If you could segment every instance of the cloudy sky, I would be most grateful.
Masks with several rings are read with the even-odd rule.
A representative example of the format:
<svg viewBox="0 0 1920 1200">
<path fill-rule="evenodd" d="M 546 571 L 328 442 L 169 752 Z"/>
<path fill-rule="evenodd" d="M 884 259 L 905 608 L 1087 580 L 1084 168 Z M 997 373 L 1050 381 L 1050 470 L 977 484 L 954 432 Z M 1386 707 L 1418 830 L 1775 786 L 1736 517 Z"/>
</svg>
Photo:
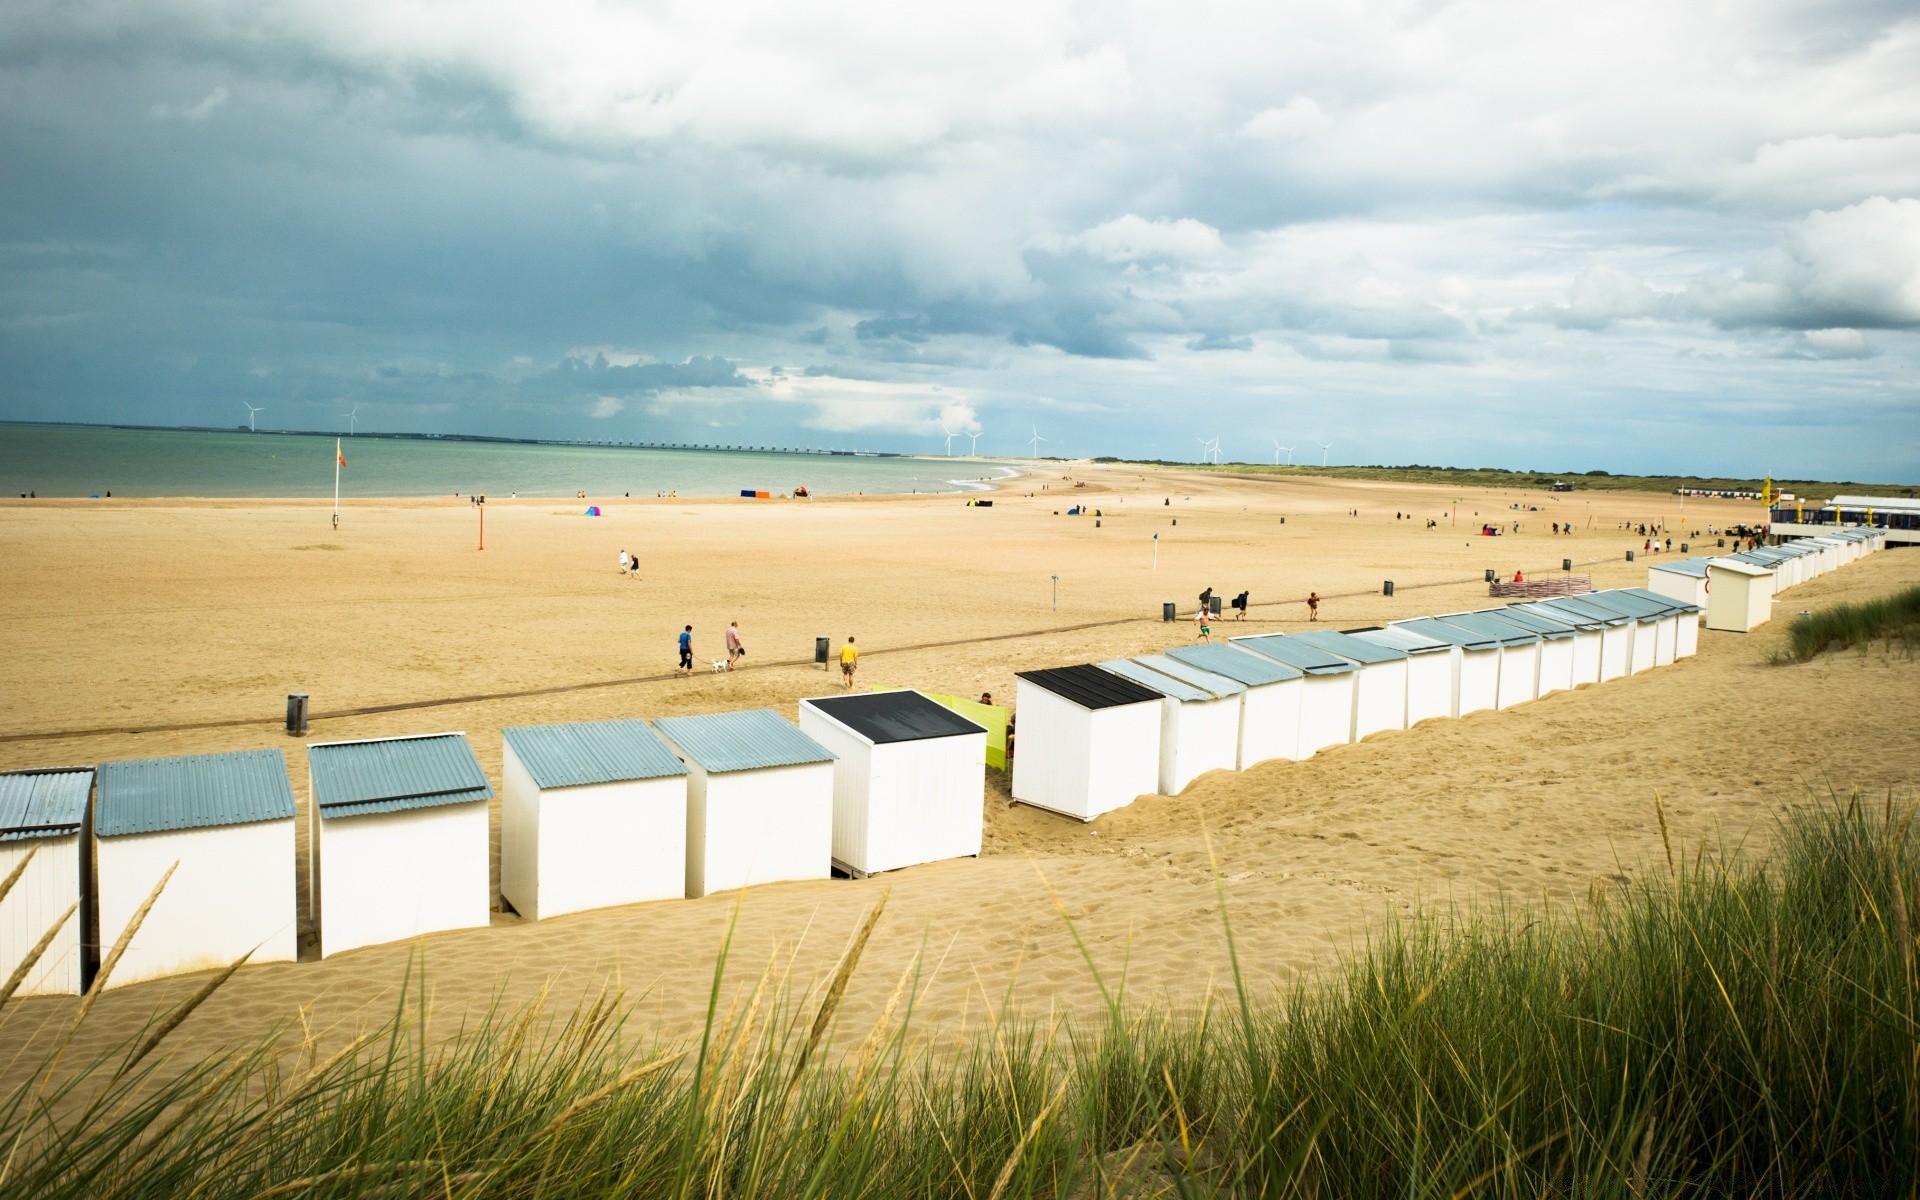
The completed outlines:
<svg viewBox="0 0 1920 1200">
<path fill-rule="evenodd" d="M 1782 0 L 1077 4 L 1041 0 L 614 3 L 378 0 L 9 0 L 0 50 L 0 418 L 232 424 L 260 404 L 262 427 L 368 429 L 938 451 L 942 429 L 978 433 L 981 453 L 1021 454 L 1036 424 L 1050 453 L 1192 458 L 1215 435 L 1227 457 L 1269 461 L 1279 440 L 1301 461 L 1375 462 L 1920 479 L 1920 11 L 1908 0 Z"/>
</svg>

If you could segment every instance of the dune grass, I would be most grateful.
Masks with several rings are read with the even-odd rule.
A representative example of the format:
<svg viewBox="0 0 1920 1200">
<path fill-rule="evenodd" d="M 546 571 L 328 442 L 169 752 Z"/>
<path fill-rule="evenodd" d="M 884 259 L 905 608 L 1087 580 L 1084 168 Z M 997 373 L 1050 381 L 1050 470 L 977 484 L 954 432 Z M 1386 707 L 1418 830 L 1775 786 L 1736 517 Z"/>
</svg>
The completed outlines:
<svg viewBox="0 0 1920 1200">
<path fill-rule="evenodd" d="M 1791 622 L 1789 646 L 1782 657 L 1787 662 L 1805 662 L 1830 649 L 1844 649 L 1856 646 L 1866 647 L 1876 640 L 1885 640 L 1890 646 L 1895 639 L 1903 640 L 1910 649 L 1920 637 L 1920 586 L 1910 586 L 1891 595 L 1860 603 L 1844 603 L 1810 613 Z"/>
<path fill-rule="evenodd" d="M 429 1041 L 416 997 L 373 1034 L 316 1064 L 288 1045 L 178 1067 L 140 1042 L 78 1069 L 47 1072 L 0 1099 L 0 1193 L 53 1200 L 152 1197 L 865 1197 L 1344 1196 L 1910 1196 L 1920 1179 L 1920 1074 L 1915 955 L 1920 854 L 1907 807 L 1855 800 L 1787 815 L 1768 860 L 1670 849 L 1639 881 L 1604 887 L 1577 916 L 1496 907 L 1396 922 L 1331 976 L 1269 997 L 1244 984 L 1211 1007 L 1185 1013 L 1130 1004 L 1117 980 L 1089 979 L 1107 1000 L 1102 1019 L 1044 1027 L 1007 1011 L 981 1032 L 923 1042 L 909 970 L 872 1034 L 834 1046 L 836 1007 L 879 911 L 869 914 L 830 981 L 801 993 L 765 973 L 742 1001 L 720 1011 L 723 953 L 706 1031 L 687 1046 L 660 1047 L 623 1026 L 617 997 L 606 996 L 553 1025 L 537 1010 L 496 1012 L 462 1035 Z"/>
</svg>

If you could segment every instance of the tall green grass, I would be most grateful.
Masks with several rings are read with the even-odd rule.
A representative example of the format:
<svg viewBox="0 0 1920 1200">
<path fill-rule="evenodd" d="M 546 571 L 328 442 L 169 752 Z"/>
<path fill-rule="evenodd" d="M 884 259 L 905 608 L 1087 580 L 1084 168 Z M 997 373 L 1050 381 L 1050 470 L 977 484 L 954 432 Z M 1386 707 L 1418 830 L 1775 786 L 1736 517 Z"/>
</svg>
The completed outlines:
<svg viewBox="0 0 1920 1200">
<path fill-rule="evenodd" d="M 1915 955 L 1920 857 L 1908 810 L 1853 801 L 1787 816 L 1769 860 L 1669 851 L 1638 883 L 1607 887 L 1577 916 L 1499 908 L 1400 921 L 1331 977 L 1269 997 L 1247 986 L 1191 1013 L 1128 1004 L 1115 981 L 1089 977 L 1107 1001 L 1100 1019 L 1045 1027 L 1006 1012 L 980 1032 L 944 1039 L 916 1026 L 910 970 L 872 1035 L 833 1046 L 836 1007 L 879 911 L 869 915 L 828 983 L 800 993 L 769 973 L 686 1046 L 660 1047 L 624 1028 L 617 998 L 604 996 L 552 1027 L 537 1010 L 494 1014 L 451 1040 L 429 1040 L 417 1001 L 401 1007 L 383 1029 L 316 1064 L 283 1045 L 176 1069 L 140 1047 L 24 1083 L 0 1102 L 5 1195 L 43 1197 L 722 1197 L 1489 1196 L 1911 1196 L 1920 1180 L 1920 1077 Z"/>
<path fill-rule="evenodd" d="M 1902 640 L 1910 648 L 1920 637 L 1920 586 L 1911 586 L 1888 596 L 1860 603 L 1843 603 L 1796 618 L 1790 625 L 1790 644 L 1785 656 L 1788 661 L 1804 662 L 1827 650 L 1869 645 L 1876 640 Z"/>
</svg>

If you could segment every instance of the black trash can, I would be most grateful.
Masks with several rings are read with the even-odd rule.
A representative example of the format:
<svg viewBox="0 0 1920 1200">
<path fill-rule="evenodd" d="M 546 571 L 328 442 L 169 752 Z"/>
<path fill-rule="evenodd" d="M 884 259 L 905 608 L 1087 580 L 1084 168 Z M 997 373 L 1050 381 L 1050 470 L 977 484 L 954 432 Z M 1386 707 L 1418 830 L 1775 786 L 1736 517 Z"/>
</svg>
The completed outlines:
<svg viewBox="0 0 1920 1200">
<path fill-rule="evenodd" d="M 1386 580 L 1383 584 L 1382 595 L 1389 597 L 1394 596 L 1394 582 L 1391 580 Z"/>
<path fill-rule="evenodd" d="M 1177 608 L 1175 602 L 1163 602 L 1162 610 L 1163 622 L 1173 622 L 1177 620 Z"/>
<path fill-rule="evenodd" d="M 815 637 L 814 662 L 824 666 L 828 663 L 831 639 L 827 637 Z"/>
<path fill-rule="evenodd" d="M 1721 548 L 1725 547 L 1726 543 L 1724 538 L 1719 538 L 1717 541 L 1717 546 Z"/>
<path fill-rule="evenodd" d="M 1680 546 L 1680 553 L 1689 553 L 1689 544 L 1683 542 Z"/>
<path fill-rule="evenodd" d="M 286 733 L 291 736 L 304 736 L 308 731 L 309 697 L 303 693 L 295 693 L 287 695 L 286 714 Z"/>
<path fill-rule="evenodd" d="M 1570 559 L 1563 559 L 1563 571 L 1570 572 L 1573 564 Z"/>
<path fill-rule="evenodd" d="M 1217 616 L 1221 615 L 1222 611 L 1222 598 L 1216 595 L 1209 598 L 1209 610 L 1212 615 Z"/>
<path fill-rule="evenodd" d="M 1635 561 L 1635 552 L 1629 549 L 1626 553 L 1626 561 L 1630 562 Z"/>
<path fill-rule="evenodd" d="M 1486 569 L 1484 573 L 1485 582 L 1492 583 L 1496 580 L 1496 572 L 1492 569 Z"/>
</svg>

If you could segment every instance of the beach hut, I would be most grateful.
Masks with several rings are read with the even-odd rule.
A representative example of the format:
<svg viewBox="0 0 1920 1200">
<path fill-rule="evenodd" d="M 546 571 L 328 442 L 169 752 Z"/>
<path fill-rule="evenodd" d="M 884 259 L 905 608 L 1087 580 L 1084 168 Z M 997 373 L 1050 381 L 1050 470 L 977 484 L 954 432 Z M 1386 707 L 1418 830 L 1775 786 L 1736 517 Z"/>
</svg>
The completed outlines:
<svg viewBox="0 0 1920 1200">
<path fill-rule="evenodd" d="M 1466 612 L 1440 615 L 1436 621 L 1493 637 L 1499 648 L 1499 665 L 1495 708 L 1504 709 L 1537 698 L 1539 685 L 1540 650 L 1543 640 L 1538 634 L 1510 622 L 1493 619 L 1484 613 Z"/>
<path fill-rule="evenodd" d="M 1294 635 L 1311 645 L 1354 662 L 1359 668 L 1355 682 L 1351 740 L 1358 741 L 1375 733 L 1405 729 L 1407 724 L 1407 699 L 1409 655 L 1403 650 L 1336 631 L 1312 630 Z"/>
<path fill-rule="evenodd" d="M 688 770 L 643 720 L 622 720 L 503 728 L 500 828 L 500 889 L 503 899 L 529 921 L 603 907 L 685 896 Z"/>
<path fill-rule="evenodd" d="M 1300 759 L 1299 718 L 1304 673 L 1297 669 L 1230 645 L 1204 643 L 1168 649 L 1168 657 L 1243 684 L 1236 769 L 1244 770 L 1262 761 Z"/>
<path fill-rule="evenodd" d="M 1478 711 L 1497 707 L 1499 676 L 1500 643 L 1489 634 L 1469 630 L 1428 617 L 1392 622 L 1387 628 L 1404 630 L 1429 639 L 1443 642 L 1451 647 L 1452 685 L 1453 715 L 1463 717 Z"/>
<path fill-rule="evenodd" d="M 899 690 L 801 700 L 798 710 L 799 729 L 835 756 L 830 850 L 834 866 L 858 877 L 918 864 L 979 855 L 982 842 L 988 730 L 917 691 Z"/>
<path fill-rule="evenodd" d="M 1354 694 L 1360 664 L 1289 635 L 1271 634 L 1232 638 L 1230 643 L 1304 672 L 1299 742 L 1304 757 L 1331 746 L 1346 744 L 1353 739 Z"/>
<path fill-rule="evenodd" d="M 294 799 L 283 754 L 276 749 L 106 763 L 98 771 L 93 826 L 93 870 L 97 937 L 91 938 L 103 959 L 170 868 L 172 873 L 105 985 L 118 987 L 149 979 L 229 965 L 246 954 L 250 963 L 293 961 L 297 955 L 297 901 Z"/>
<path fill-rule="evenodd" d="M 1483 610 L 1480 615 L 1505 622 L 1536 634 L 1540 637 L 1536 695 L 1541 696 L 1574 687 L 1574 661 L 1579 634 L 1571 624 L 1544 614 L 1519 610 L 1510 605 L 1502 608 Z"/>
<path fill-rule="evenodd" d="M 309 745 L 309 848 L 315 925 L 321 957 L 434 932 L 488 926 L 491 907 L 489 805 L 493 791 L 463 733 L 450 733 Z"/>
<path fill-rule="evenodd" d="M 1656 661 L 1660 666 L 1697 653 L 1698 629 L 1703 607 L 1642 588 L 1614 589 L 1610 594 L 1620 596 L 1623 601 L 1642 604 L 1663 611 L 1671 616 L 1671 644 L 1666 643 L 1664 630 L 1656 652 Z"/>
<path fill-rule="evenodd" d="M 1554 609 L 1535 602 L 1523 602 L 1508 606 L 1503 612 L 1510 614 L 1523 614 L 1563 625 L 1573 631 L 1569 670 L 1569 687 L 1600 682 L 1604 639 L 1607 626 L 1600 618 L 1581 615 L 1566 609 Z"/>
<path fill-rule="evenodd" d="M 1704 608 L 1707 597 L 1706 566 L 1708 559 L 1704 557 L 1693 557 L 1678 561 L 1656 564 L 1649 567 L 1647 588 L 1652 592 Z"/>
<path fill-rule="evenodd" d="M 1012 795 L 1018 801 L 1088 821 L 1130 803 L 1138 796 L 1155 792 L 1159 785 L 1163 694 L 1090 664 L 1016 672 L 1016 709 L 1019 725 L 1012 769 Z"/>
<path fill-rule="evenodd" d="M 788 880 L 826 879 L 831 876 L 835 775 L 833 754 L 772 710 L 761 710 L 654 719 L 654 727 L 689 767 L 685 894 L 692 899 L 720 891 Z"/>
<path fill-rule="evenodd" d="M 1588 603 L 1589 593 L 1583 596 L 1546 598 L 1533 602 L 1553 613 L 1566 612 L 1572 617 L 1600 623 L 1599 681 L 1604 682 L 1630 674 L 1630 652 L 1636 624 L 1635 619 L 1610 608 Z"/>
<path fill-rule="evenodd" d="M 1725 558 L 1709 561 L 1709 600 L 1706 610 L 1705 624 L 1708 629 L 1738 632 L 1747 632 L 1770 619 L 1773 593 L 1774 571 L 1755 564 Z"/>
<path fill-rule="evenodd" d="M 1099 667 L 1162 695 L 1158 789 L 1164 795 L 1179 795 L 1192 781 L 1210 770 L 1236 770 L 1242 685 L 1163 656 L 1150 656 L 1137 660 L 1118 659 L 1101 662 Z"/>
<path fill-rule="evenodd" d="M 83 933 L 90 910 L 82 834 L 95 775 L 92 767 L 72 767 L 0 773 L 0 880 L 27 865 L 0 904 L 0 978 L 11 978 L 50 929 L 54 937 L 22 979 L 17 995 L 73 995 L 84 988 Z"/>
<path fill-rule="evenodd" d="M 1593 603 L 1633 616 L 1637 622 L 1633 655 L 1636 670 L 1647 669 L 1639 663 L 1644 655 L 1639 641 L 1651 632 L 1650 661 L 1645 666 L 1667 666 L 1675 660 L 1681 607 L 1679 603 L 1641 589 L 1610 589 L 1589 594 L 1587 598 Z"/>
<path fill-rule="evenodd" d="M 1404 652 L 1407 656 L 1407 672 L 1405 725 L 1409 728 L 1426 719 L 1454 716 L 1455 647 L 1451 644 L 1420 634 L 1399 626 L 1348 631 L 1353 637 Z"/>
</svg>

